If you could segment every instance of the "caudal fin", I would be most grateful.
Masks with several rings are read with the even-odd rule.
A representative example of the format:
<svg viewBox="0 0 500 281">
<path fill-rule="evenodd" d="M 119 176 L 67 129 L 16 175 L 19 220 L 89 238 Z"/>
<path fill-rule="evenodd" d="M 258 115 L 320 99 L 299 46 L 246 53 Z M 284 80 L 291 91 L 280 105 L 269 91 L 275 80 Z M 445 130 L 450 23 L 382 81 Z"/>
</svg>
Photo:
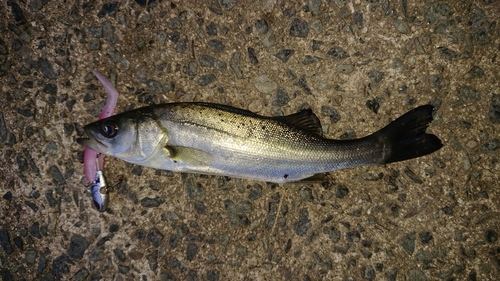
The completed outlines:
<svg viewBox="0 0 500 281">
<path fill-rule="evenodd" d="M 440 149 L 443 145 L 440 139 L 434 135 L 426 133 L 426 129 L 433 119 L 432 114 L 434 107 L 431 105 L 426 105 L 415 108 L 398 118 L 372 136 L 385 144 L 385 155 L 383 163 L 390 163 L 415 158 L 429 154 Z"/>
</svg>

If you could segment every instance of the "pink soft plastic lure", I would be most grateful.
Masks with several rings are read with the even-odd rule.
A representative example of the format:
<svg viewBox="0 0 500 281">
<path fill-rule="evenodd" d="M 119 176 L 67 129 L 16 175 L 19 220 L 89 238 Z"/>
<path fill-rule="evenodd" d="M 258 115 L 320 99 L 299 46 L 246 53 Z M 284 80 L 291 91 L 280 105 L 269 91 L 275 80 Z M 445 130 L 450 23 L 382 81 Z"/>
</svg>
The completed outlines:
<svg viewBox="0 0 500 281">
<path fill-rule="evenodd" d="M 106 104 L 103 109 L 98 120 L 109 117 L 113 115 L 115 110 L 119 94 L 115 87 L 113 85 L 105 76 L 98 72 L 94 70 L 92 72 L 100 82 L 103 86 L 108 95 Z M 84 148 L 84 171 L 86 179 L 90 182 L 94 182 L 97 170 L 103 171 L 103 160 L 104 156 L 102 153 L 99 157 L 98 162 L 99 167 L 96 166 L 97 151 L 88 148 Z"/>
</svg>

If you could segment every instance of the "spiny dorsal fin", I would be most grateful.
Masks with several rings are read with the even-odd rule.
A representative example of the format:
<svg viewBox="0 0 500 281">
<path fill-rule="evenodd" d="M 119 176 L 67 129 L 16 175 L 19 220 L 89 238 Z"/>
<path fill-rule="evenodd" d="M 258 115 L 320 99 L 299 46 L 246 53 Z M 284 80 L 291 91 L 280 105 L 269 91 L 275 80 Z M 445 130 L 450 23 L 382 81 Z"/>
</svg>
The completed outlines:
<svg viewBox="0 0 500 281">
<path fill-rule="evenodd" d="M 321 124 L 317 116 L 313 113 L 311 109 L 306 109 L 291 115 L 284 116 L 272 117 L 276 120 L 286 124 L 310 133 L 321 137 L 323 136 Z"/>
</svg>

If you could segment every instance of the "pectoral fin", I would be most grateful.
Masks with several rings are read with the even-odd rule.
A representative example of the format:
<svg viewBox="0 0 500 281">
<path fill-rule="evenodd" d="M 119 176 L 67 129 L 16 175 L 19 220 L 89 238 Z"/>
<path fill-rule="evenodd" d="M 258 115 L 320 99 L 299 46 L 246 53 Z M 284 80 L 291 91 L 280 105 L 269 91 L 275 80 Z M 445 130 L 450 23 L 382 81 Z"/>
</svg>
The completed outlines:
<svg viewBox="0 0 500 281">
<path fill-rule="evenodd" d="M 168 156 L 174 161 L 183 163 L 191 165 L 202 166 L 209 166 L 213 164 L 213 157 L 208 153 L 204 151 L 192 148 L 180 146 L 165 146 L 164 149 Z"/>
</svg>

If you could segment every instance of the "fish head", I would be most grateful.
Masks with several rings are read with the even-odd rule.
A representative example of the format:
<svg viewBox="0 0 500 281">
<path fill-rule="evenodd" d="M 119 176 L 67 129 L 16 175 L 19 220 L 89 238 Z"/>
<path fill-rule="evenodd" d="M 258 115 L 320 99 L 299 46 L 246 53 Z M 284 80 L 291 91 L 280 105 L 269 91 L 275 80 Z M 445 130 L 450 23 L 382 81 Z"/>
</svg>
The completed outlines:
<svg viewBox="0 0 500 281">
<path fill-rule="evenodd" d="M 168 136 L 167 132 L 150 112 L 146 110 L 135 110 L 120 114 L 88 124 L 84 129 L 89 138 L 80 138 L 76 140 L 79 144 L 109 156 L 119 158 L 128 162 L 139 164 L 151 157 L 157 151 L 165 145 L 168 140 Z"/>
</svg>

